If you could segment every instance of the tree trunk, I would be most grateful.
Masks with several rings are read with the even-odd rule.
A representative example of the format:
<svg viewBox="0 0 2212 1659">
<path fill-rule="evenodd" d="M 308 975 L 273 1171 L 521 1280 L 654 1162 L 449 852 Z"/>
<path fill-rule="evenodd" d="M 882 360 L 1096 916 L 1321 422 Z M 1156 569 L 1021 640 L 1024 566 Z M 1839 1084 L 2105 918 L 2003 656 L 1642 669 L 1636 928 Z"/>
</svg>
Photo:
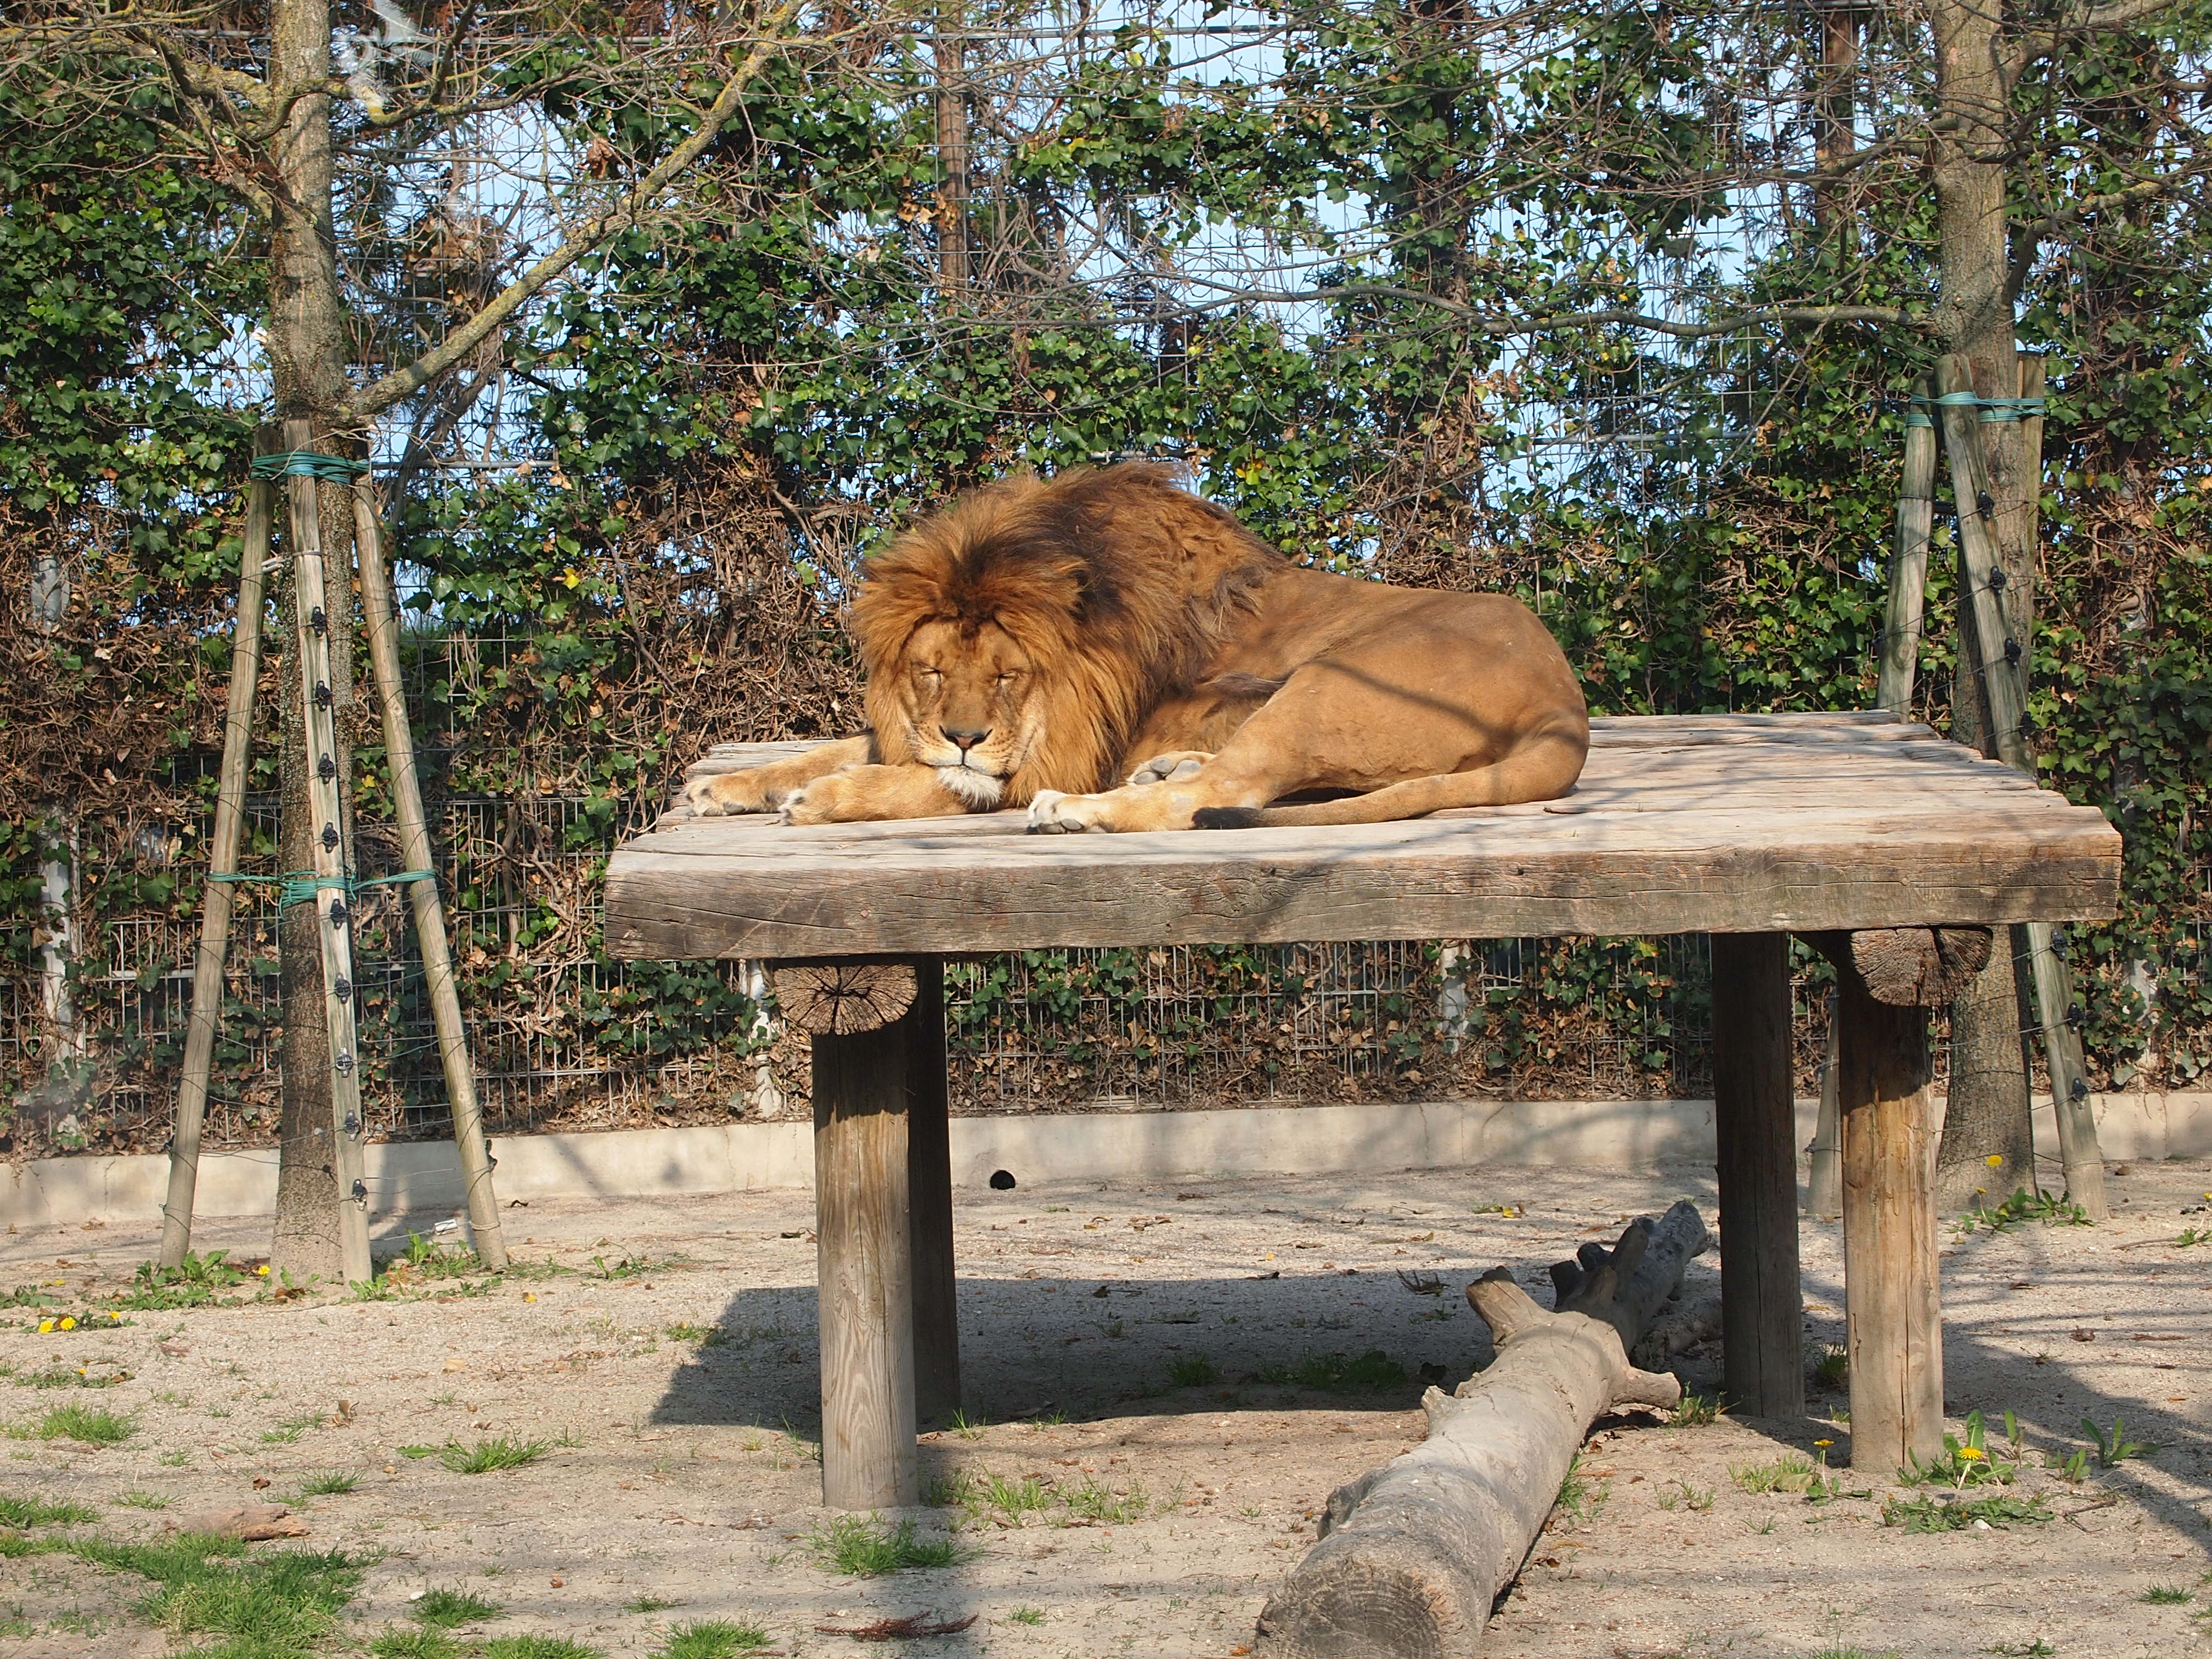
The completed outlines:
<svg viewBox="0 0 2212 1659">
<path fill-rule="evenodd" d="M 1976 393 L 1986 398 L 2018 396 L 2019 370 L 2008 269 L 2004 156 L 2009 118 L 2008 86 L 2000 63 L 2002 7 L 1979 0 L 1932 0 L 1930 19 L 1936 43 L 1937 127 L 1932 173 L 1937 208 L 1941 296 L 1936 316 L 1946 348 L 1972 359 Z M 1978 1189 L 2000 1196 L 2033 1181 L 2028 1076 L 2023 1060 L 2013 951 L 2001 943 L 1986 968 L 1952 1006 L 1949 1090 L 1936 1176 L 1938 1203 L 1948 1209 L 1971 1206 Z M 2032 514 L 2034 484 L 2019 422 L 1980 424 L 1996 504 L 1992 515 L 2014 612 L 2025 629 L 2033 614 L 2034 560 L 2023 538 L 2022 495 Z M 1995 736 L 1970 650 L 1961 650 L 1962 669 L 1954 690 L 1953 736 L 1995 757 Z M 1960 629 L 1968 640 L 1973 625 L 1970 607 L 1960 604 Z M 1958 502 L 1960 513 L 1975 511 L 1975 502 Z"/>
<path fill-rule="evenodd" d="M 353 453 L 336 416 L 347 391 L 344 315 L 335 258 L 330 97 L 315 92 L 298 98 L 272 150 L 280 183 L 271 193 L 268 349 L 277 416 L 309 421 L 316 449 L 331 453 Z M 284 911 L 279 923 L 280 994 L 283 1029 L 278 1191 L 270 1267 L 297 1280 L 342 1279 L 334 1122 L 318 918 L 314 906 L 297 903 Z M 354 638 L 351 607 L 352 509 L 344 485 L 319 485 L 319 529 L 331 574 L 326 603 L 343 810 L 339 824 L 346 868 L 351 868 L 350 798 Z M 279 862 L 287 872 L 312 868 L 313 836 L 297 653 L 294 646 L 282 663 Z M 331 70 L 329 0 L 274 0 L 267 80 L 275 90 L 327 82 Z M 291 572 L 279 576 L 279 613 L 289 617 Z"/>
<path fill-rule="evenodd" d="M 1433 1388 L 1423 1397 L 1431 1431 L 1424 1444 L 1339 1489 L 1330 1497 L 1321 1541 L 1267 1602 L 1254 1650 L 1269 1659 L 1454 1659 L 1475 1654 L 1498 1591 L 1515 1576 L 1556 1500 L 1574 1455 L 1598 1414 L 1619 1403 L 1674 1404 L 1681 1393 L 1674 1376 L 1636 1370 L 1627 1352 L 1680 1285 L 1686 1265 L 1710 1241 L 1700 1217 L 1686 1200 L 1656 1223 L 1646 1217 L 1629 1225 L 1613 1251 L 1588 1244 L 1578 1261 L 1553 1267 L 1559 1311 L 1545 1313 L 1501 1267 L 1468 1287 L 1468 1301 L 1491 1328 L 1498 1358 L 1448 1396 Z"/>
</svg>

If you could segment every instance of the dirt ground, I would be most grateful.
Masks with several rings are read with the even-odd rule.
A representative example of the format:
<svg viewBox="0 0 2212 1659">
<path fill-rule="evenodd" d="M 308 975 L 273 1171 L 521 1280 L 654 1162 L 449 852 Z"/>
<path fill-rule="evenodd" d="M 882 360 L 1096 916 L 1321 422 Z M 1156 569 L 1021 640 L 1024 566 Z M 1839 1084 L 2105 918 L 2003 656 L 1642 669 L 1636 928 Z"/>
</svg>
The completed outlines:
<svg viewBox="0 0 2212 1659">
<path fill-rule="evenodd" d="M 1490 1357 L 1464 1283 L 1500 1261 L 1532 1283 L 1577 1243 L 1684 1195 L 1714 1214 L 1710 1170 L 1630 1176 L 1520 1169 L 963 1192 L 957 1238 L 968 1425 L 929 1434 L 922 1460 L 943 1503 L 914 1512 L 921 1538 L 955 1537 L 958 1565 L 855 1579 L 820 1564 L 811 1202 L 804 1194 L 512 1207 L 506 1215 L 520 1273 L 471 1295 L 441 1279 L 376 1302 L 330 1296 L 127 1316 L 125 1326 L 39 1334 L 37 1316 L 0 1309 L 0 1425 L 21 1433 L 58 1402 L 130 1413 L 136 1432 L 99 1450 L 65 1439 L 0 1441 L 0 1493 L 93 1505 L 107 1537 L 145 1537 L 196 1511 L 287 1497 L 321 1471 L 357 1474 L 354 1492 L 296 1503 L 312 1546 L 374 1556 L 348 1629 L 361 1642 L 406 1620 L 410 1595 L 431 1586 L 471 1589 L 507 1609 L 472 1637 L 557 1632 L 610 1655 L 659 1652 L 672 1623 L 753 1620 L 783 1655 L 1229 1656 L 1244 1651 L 1263 1599 L 1307 1547 L 1329 1489 L 1413 1442 L 1423 1373 L 1455 1382 Z M 1815 1388 L 1805 1420 L 1608 1421 L 1585 1453 L 1579 1518 L 1558 1512 L 1491 1627 L 1494 1650 L 1539 1659 L 1828 1654 L 2166 1656 L 2212 1650 L 2210 1244 L 2177 1245 L 2185 1227 L 2211 1228 L 2212 1165 L 2114 1166 L 2110 1224 L 1944 1232 L 1947 1408 L 1990 1420 L 2017 1413 L 2026 1446 L 2012 1495 L 2048 1497 L 2050 1522 L 1926 1534 L 1882 1523 L 1885 1500 L 1918 1498 L 1885 1470 L 1850 1470 L 1832 1502 L 1747 1490 L 1732 1472 L 1849 1439 L 1841 1389 Z M 155 1656 L 167 1644 L 127 1611 L 144 1584 L 52 1554 L 0 1559 L 0 1656 Z M 156 1236 L 113 1227 L 27 1231 L 0 1237 L 0 1287 L 36 1284 L 91 1312 L 114 1298 Z M 1808 1358 L 1844 1336 L 1838 1228 L 1805 1224 Z M 400 1450 L 502 1437 L 561 1443 L 531 1466 L 471 1476 Z M 921 1613 L 976 1621 L 962 1634 L 868 1646 L 818 1630 Z M 2088 1445 L 2083 1417 L 2155 1447 L 2069 1480 L 2045 1460 Z M 1330 1393 L 1331 1357 L 1382 1353 L 1407 1376 L 1382 1392 Z M 195 1244 L 249 1257 L 266 1248 L 264 1223 L 209 1222 Z M 1718 1348 L 1708 1343 L 1676 1361 L 1693 1389 L 1717 1390 Z M 1711 1255 L 1693 1267 L 1690 1296 L 1716 1289 Z"/>
</svg>

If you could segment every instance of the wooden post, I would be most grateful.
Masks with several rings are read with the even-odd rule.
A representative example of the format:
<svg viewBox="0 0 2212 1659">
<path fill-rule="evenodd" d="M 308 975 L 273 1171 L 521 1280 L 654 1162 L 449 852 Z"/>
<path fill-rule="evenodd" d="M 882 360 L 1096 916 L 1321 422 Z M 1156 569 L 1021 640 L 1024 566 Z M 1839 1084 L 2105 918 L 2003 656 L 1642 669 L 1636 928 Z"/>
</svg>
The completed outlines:
<svg viewBox="0 0 2212 1659">
<path fill-rule="evenodd" d="M 373 1274 L 368 1236 L 364 1143 L 350 939 L 350 907 L 344 884 L 352 873 L 350 827 L 343 807 L 331 677 L 326 586 L 315 477 L 296 473 L 289 476 L 289 549 L 293 564 L 297 671 L 301 678 L 316 910 L 323 975 L 334 1127 L 332 1170 L 337 1183 L 341 1273 L 347 1282 L 368 1282 Z M 303 418 L 284 422 L 285 447 L 295 453 L 313 449 L 313 427 Z M 349 603 L 349 584 L 340 584 L 337 599 Z"/>
<path fill-rule="evenodd" d="M 961 1407 L 961 1393 L 941 957 L 915 959 L 916 996 L 904 1017 L 908 1114 L 908 1183 L 912 1268 L 916 1418 L 919 1421 L 944 1422 Z"/>
<path fill-rule="evenodd" d="M 872 1030 L 812 1038 L 823 1486 L 824 1503 L 834 1509 L 870 1510 L 913 1505 L 919 1497 L 916 1447 L 913 1250 L 908 1186 L 908 1024 L 901 1019 Z"/>
<path fill-rule="evenodd" d="M 2007 585 L 1992 522 L 1996 506 L 1980 450 L 1977 414 L 1971 404 L 1942 404 L 1945 447 L 1950 459 L 1958 514 L 1966 602 L 1971 608 L 1978 671 L 1985 684 L 2000 758 L 2032 778 L 2037 774 L 2027 741 L 2030 727 L 2026 700 L 2028 639 L 2014 627 L 2004 592 Z M 2109 1215 L 2093 1109 L 2071 1013 L 2075 999 L 2066 964 L 2051 950 L 2049 925 L 2033 922 L 2027 927 L 2036 1010 L 2051 1082 L 2069 1197 L 2094 1220 Z M 1937 384 L 1946 396 L 1972 392 L 1971 365 L 1962 355 L 1942 358 Z"/>
<path fill-rule="evenodd" d="M 940 173 L 936 224 L 940 291 L 950 294 L 967 286 L 971 277 L 969 252 L 970 179 L 963 31 L 967 24 L 962 9 L 946 5 L 938 11 L 937 29 L 953 31 L 950 37 L 940 32 L 933 40 L 936 135 Z"/>
<path fill-rule="evenodd" d="M 1926 1011 L 1877 1003 L 1848 960 L 1838 960 L 1838 1099 L 1843 1124 L 1844 1218 L 1852 1465 L 1863 1477 L 1885 1478 L 1913 1458 L 1929 1462 L 1941 1454 L 1944 1403 L 1933 1160 L 1940 1126 L 1930 1088 Z"/>
<path fill-rule="evenodd" d="M 427 823 L 405 700 L 398 647 L 398 626 L 390 577 L 380 544 L 380 517 L 367 477 L 356 482 L 353 494 L 358 565 L 371 667 L 379 699 L 404 868 L 423 873 L 407 884 L 447 1088 L 471 1225 L 483 1266 L 496 1272 L 507 1265 L 501 1221 L 446 929 L 446 919 L 434 874 L 434 854 Z"/>
<path fill-rule="evenodd" d="M 264 603 L 264 563 L 270 551 L 275 491 L 270 482 L 253 478 L 248 490 L 222 758 L 192 986 L 192 1001 L 176 1107 L 159 1261 L 163 1267 L 179 1267 L 190 1250 L 199 1151 L 212 1067 L 212 1048 L 220 1025 L 228 939 L 234 898 L 232 884 L 222 878 L 237 872 L 260 657 L 260 635 Z M 274 448 L 274 433 L 265 427 L 257 437 L 257 453 Z"/>
<path fill-rule="evenodd" d="M 1802 1305 L 1800 1285 L 1788 938 L 1782 933 L 1712 934 L 1713 1058 L 1723 1271 L 1725 1393 L 1739 1409 L 1755 1417 L 1796 1417 L 1803 1413 Z"/>
<path fill-rule="evenodd" d="M 1923 629 L 1927 561 L 1932 523 L 1936 444 L 1930 405 L 1931 380 L 1923 376 L 1913 383 L 1913 401 L 1908 410 L 1901 484 L 1896 517 L 1876 704 L 1907 719 L 1917 668 L 1917 655 Z"/>
</svg>

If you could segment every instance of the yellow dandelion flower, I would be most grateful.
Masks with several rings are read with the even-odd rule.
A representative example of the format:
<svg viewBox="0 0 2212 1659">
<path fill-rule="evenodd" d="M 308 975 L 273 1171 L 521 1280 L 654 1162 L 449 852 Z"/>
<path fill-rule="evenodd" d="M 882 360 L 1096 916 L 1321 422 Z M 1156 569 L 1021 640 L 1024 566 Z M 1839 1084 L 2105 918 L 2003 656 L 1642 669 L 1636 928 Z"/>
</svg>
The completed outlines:
<svg viewBox="0 0 2212 1659">
<path fill-rule="evenodd" d="M 1835 1443 L 1831 1439 L 1820 1439 L 1814 1443 L 1816 1448 L 1825 1449 L 1831 1446 Z"/>
<path fill-rule="evenodd" d="M 2001 1167 L 2004 1160 L 2002 1154 L 1990 1154 L 1984 1160 L 1988 1166 L 1993 1169 Z"/>
<path fill-rule="evenodd" d="M 258 1267 L 256 1271 L 259 1276 L 268 1276 L 270 1270 L 268 1264 L 264 1263 Z"/>
<path fill-rule="evenodd" d="M 65 1331 L 75 1328 L 76 1322 L 74 1316 L 64 1316 L 59 1322 L 59 1328 Z"/>
<path fill-rule="evenodd" d="M 55 1329 L 55 1322 L 51 1318 L 41 1321 L 39 1328 L 40 1334 L 50 1334 Z"/>
<path fill-rule="evenodd" d="M 1973 1462 L 1984 1460 L 1987 1455 L 1983 1449 L 1970 1446 L 1960 1449 L 1956 1455 L 1962 1461 Z"/>
</svg>

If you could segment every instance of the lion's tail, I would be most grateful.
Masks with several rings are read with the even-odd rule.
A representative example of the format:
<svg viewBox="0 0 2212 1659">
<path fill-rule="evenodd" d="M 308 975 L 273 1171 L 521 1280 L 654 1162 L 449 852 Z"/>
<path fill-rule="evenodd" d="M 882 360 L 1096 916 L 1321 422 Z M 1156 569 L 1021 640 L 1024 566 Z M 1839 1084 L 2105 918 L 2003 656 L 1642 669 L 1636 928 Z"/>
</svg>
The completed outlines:
<svg viewBox="0 0 2212 1659">
<path fill-rule="evenodd" d="M 1407 819 L 1450 808 L 1510 805 L 1551 799 L 1566 793 L 1579 775 L 1588 745 L 1579 734 L 1547 732 L 1528 740 L 1502 761 L 1473 770 L 1413 779 L 1337 800 L 1294 806 L 1200 808 L 1194 817 L 1199 829 L 1298 827 L 1372 823 Z"/>
</svg>

